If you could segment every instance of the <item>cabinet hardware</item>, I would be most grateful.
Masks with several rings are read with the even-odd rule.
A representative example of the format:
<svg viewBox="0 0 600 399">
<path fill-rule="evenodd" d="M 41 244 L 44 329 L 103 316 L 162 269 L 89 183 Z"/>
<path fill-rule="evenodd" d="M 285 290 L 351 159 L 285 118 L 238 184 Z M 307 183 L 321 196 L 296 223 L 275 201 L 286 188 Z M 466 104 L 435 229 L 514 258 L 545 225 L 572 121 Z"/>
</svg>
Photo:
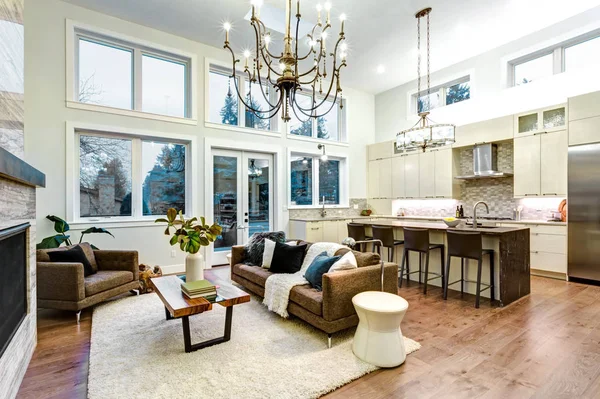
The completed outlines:
<svg viewBox="0 0 600 399">
<path fill-rule="evenodd" d="M 540 252 L 536 251 L 529 251 L 533 254 L 537 254 Z"/>
<path fill-rule="evenodd" d="M 545 193 L 542 195 L 547 196 L 556 196 L 559 194 L 555 193 Z"/>
<path fill-rule="evenodd" d="M 319 230 L 319 228 L 311 228 L 311 230 Z"/>
<path fill-rule="evenodd" d="M 433 196 L 425 196 L 425 198 L 436 198 Z"/>
<path fill-rule="evenodd" d="M 445 196 L 436 196 L 436 198 L 445 198 Z"/>
<path fill-rule="evenodd" d="M 538 194 L 523 194 L 526 196 L 538 196 Z"/>
</svg>

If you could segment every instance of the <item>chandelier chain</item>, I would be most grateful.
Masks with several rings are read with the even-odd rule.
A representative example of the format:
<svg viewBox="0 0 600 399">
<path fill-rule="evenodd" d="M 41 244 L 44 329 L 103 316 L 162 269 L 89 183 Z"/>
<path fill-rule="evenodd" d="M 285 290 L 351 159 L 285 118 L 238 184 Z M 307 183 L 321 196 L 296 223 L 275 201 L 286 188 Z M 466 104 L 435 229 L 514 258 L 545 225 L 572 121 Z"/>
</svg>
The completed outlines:
<svg viewBox="0 0 600 399">
<path fill-rule="evenodd" d="M 421 50 L 420 52 L 421 44 L 421 36 L 420 31 L 421 33 L 420 22 L 420 16 L 417 20 L 417 65 L 418 87 L 418 98 L 420 101 L 421 93 Z"/>
<path fill-rule="evenodd" d="M 430 84 L 430 13 L 427 13 L 427 90 L 429 102 L 431 101 L 430 98 L 431 91 Z"/>
</svg>

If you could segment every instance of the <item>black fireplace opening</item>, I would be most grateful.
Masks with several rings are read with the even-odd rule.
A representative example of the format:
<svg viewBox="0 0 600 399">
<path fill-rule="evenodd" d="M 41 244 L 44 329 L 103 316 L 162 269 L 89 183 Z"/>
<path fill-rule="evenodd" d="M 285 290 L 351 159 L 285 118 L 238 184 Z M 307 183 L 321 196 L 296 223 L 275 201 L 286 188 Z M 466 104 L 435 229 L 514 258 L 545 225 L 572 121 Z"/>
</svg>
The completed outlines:
<svg viewBox="0 0 600 399">
<path fill-rule="evenodd" d="M 27 314 L 27 262 L 28 252 L 26 235 L 29 225 L 28 223 L 5 229 L 0 231 L 0 357 L 1 357 Z"/>
</svg>

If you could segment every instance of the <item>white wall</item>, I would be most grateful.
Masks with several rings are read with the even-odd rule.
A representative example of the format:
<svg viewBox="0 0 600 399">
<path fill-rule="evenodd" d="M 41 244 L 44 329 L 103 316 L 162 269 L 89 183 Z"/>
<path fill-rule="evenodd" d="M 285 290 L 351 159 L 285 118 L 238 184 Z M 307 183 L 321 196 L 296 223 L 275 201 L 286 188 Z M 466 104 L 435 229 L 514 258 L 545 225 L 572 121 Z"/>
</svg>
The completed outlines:
<svg viewBox="0 0 600 399">
<path fill-rule="evenodd" d="M 285 158 L 287 150 L 316 151 L 316 143 L 290 139 L 283 135 L 277 138 L 208 128 L 204 125 L 205 58 L 229 61 L 229 55 L 222 50 L 56 0 L 28 0 L 25 16 L 26 25 L 25 64 L 27 106 L 25 120 L 25 151 L 27 161 L 47 175 L 47 188 L 38 191 L 38 235 L 40 239 L 53 233 L 52 226 L 44 217 L 49 214 L 65 216 L 66 210 L 66 179 L 66 161 L 72 154 L 66 154 L 66 121 L 153 131 L 193 135 L 199 138 L 197 148 L 199 170 L 195 171 L 193 179 L 199 193 L 193 200 L 194 213 L 199 216 L 205 213 L 204 191 L 205 138 L 227 139 L 246 144 L 249 150 L 259 150 L 264 145 L 279 146 Z M 66 103 L 65 19 L 72 20 L 166 46 L 197 54 L 198 125 L 188 125 L 67 108 Z M 366 145 L 373 143 L 375 137 L 374 96 L 344 87 L 344 96 L 347 100 L 349 146 L 327 145 L 333 151 L 348 155 L 350 179 L 349 198 L 366 198 Z M 183 254 L 178 252 L 176 259 L 171 258 L 171 248 L 162 233 L 164 228 L 152 225 L 117 227 L 108 224 L 116 239 L 105 236 L 93 236 L 92 241 L 101 248 L 139 250 L 141 262 L 162 265 L 183 265 Z M 287 228 L 287 208 L 282 208 L 280 227 Z M 287 171 L 287 159 L 280 167 Z M 279 192 L 287 193 L 287 188 L 283 186 Z M 74 226 L 80 230 L 86 226 Z"/>
<path fill-rule="evenodd" d="M 566 102 L 568 97 L 600 89 L 600 75 L 597 70 L 591 70 L 586 73 L 565 73 L 517 87 L 507 87 L 507 62 L 519 57 L 550 46 L 592 30 L 600 28 L 600 6 L 589 11 L 480 55 L 433 73 L 431 79 L 431 86 L 438 85 L 465 75 L 471 74 L 471 100 L 432 110 L 430 118 L 435 121 L 461 125 Z M 417 91 L 416 80 L 378 94 L 375 99 L 376 123 L 376 142 L 395 139 L 396 133 L 415 124 L 419 118 L 414 114 L 414 109 L 410 112 L 409 97 Z M 443 38 L 434 38 L 431 40 L 443 40 Z M 416 61 L 411 61 L 416 67 Z"/>
</svg>

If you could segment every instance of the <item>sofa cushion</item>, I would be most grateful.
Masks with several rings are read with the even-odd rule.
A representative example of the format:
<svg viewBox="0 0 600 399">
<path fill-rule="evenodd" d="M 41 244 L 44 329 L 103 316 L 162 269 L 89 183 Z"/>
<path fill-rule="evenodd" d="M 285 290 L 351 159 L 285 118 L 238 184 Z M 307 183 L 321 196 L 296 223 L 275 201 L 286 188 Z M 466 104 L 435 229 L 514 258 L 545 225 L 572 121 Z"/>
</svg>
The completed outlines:
<svg viewBox="0 0 600 399">
<path fill-rule="evenodd" d="M 50 258 L 49 253 L 57 251 L 63 251 L 71 249 L 76 246 L 81 247 L 94 273 L 98 271 L 98 268 L 93 249 L 89 243 L 83 243 L 75 245 L 62 247 L 49 249 L 41 249 L 36 251 L 36 257 L 38 262 L 51 262 Z"/>
<path fill-rule="evenodd" d="M 259 267 L 241 264 L 233 265 L 233 273 L 238 275 L 262 287 L 265 287 L 266 280 L 269 276 L 273 274 L 267 269 L 259 268 Z"/>
<path fill-rule="evenodd" d="M 80 246 L 75 246 L 67 250 L 49 252 L 48 254 L 51 262 L 74 263 L 82 263 L 84 270 L 84 276 L 89 276 L 95 273 L 86 255 L 83 250 Z"/>
<path fill-rule="evenodd" d="M 89 297 L 101 292 L 114 288 L 127 283 L 133 281 L 133 273 L 126 271 L 103 271 L 101 270 L 96 273 L 84 278 L 85 296 Z"/>
<path fill-rule="evenodd" d="M 273 256 L 270 268 L 270 271 L 274 273 L 281 273 L 292 274 L 300 271 L 306 252 L 306 245 L 289 245 L 276 242 Z"/>
<path fill-rule="evenodd" d="M 352 251 L 357 261 L 357 265 L 359 268 L 362 267 L 375 265 L 381 262 L 381 259 L 379 254 L 371 252 L 364 252 Z M 347 248 L 342 248 L 335 252 L 335 256 L 342 256 L 351 250 Z"/>
<path fill-rule="evenodd" d="M 251 236 L 248 242 L 244 248 L 244 258 L 247 264 L 258 266 L 262 266 L 263 257 L 264 249 L 264 240 L 269 239 L 275 242 L 286 243 L 285 234 L 282 230 L 278 232 L 255 233 Z"/>
<path fill-rule="evenodd" d="M 318 316 L 322 316 L 323 293 L 313 288 L 309 285 L 303 285 L 299 286 L 295 286 L 290 292 L 289 300 L 299 305 L 308 310 L 312 313 Z"/>
</svg>

